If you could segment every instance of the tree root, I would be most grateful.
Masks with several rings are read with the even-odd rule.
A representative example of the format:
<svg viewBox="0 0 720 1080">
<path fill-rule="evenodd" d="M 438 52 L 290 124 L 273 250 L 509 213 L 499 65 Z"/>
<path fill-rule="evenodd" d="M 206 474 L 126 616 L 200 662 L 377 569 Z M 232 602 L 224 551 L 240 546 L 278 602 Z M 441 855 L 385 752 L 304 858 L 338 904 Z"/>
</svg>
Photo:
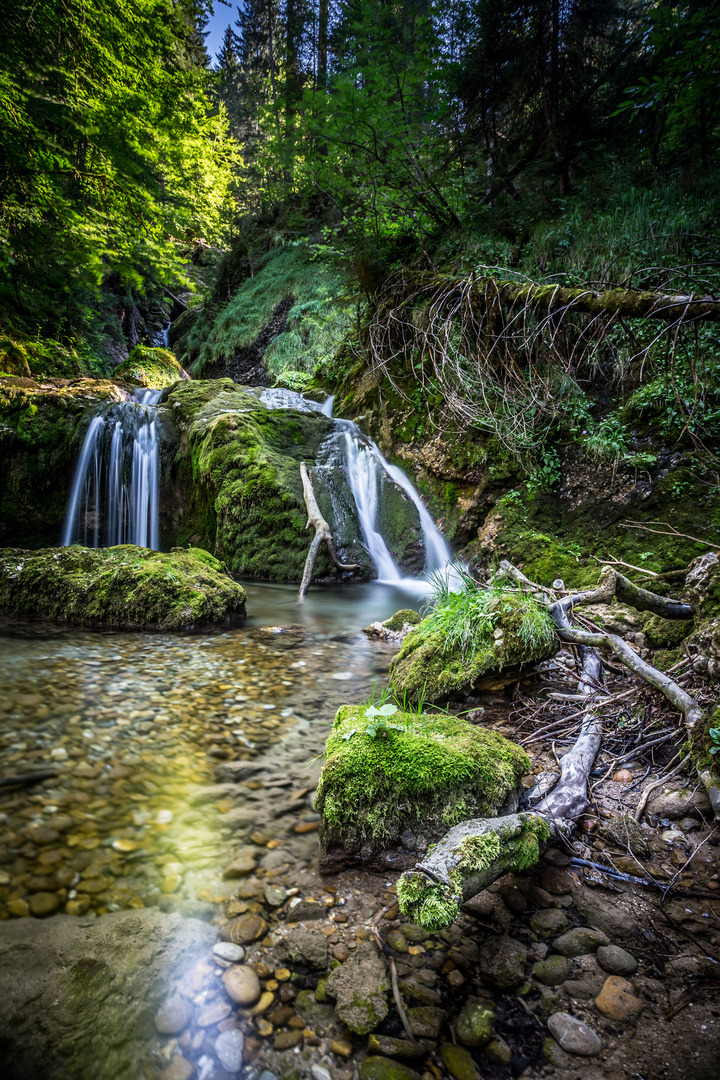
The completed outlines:
<svg viewBox="0 0 720 1080">
<path fill-rule="evenodd" d="M 608 699 L 603 697 L 601 651 L 613 653 L 623 666 L 660 692 L 682 714 L 689 737 L 704 714 L 700 706 L 675 680 L 646 662 L 620 637 L 610 633 L 581 630 L 570 624 L 569 614 L 577 604 L 609 602 L 615 595 L 639 610 L 648 611 L 669 619 L 690 619 L 693 613 L 688 605 L 656 595 L 632 583 L 612 566 L 606 566 L 595 589 L 565 596 L 549 604 L 548 611 L 555 622 L 559 639 L 579 647 L 583 670 L 578 678 L 580 695 L 587 700 L 578 737 L 572 748 L 559 761 L 561 776 L 551 791 L 542 779 L 525 798 L 531 810 L 496 818 L 469 820 L 456 825 L 413 870 L 406 872 L 397 883 L 401 911 L 430 932 L 447 926 L 458 916 L 460 905 L 508 871 L 517 871 L 537 861 L 541 848 L 552 836 L 567 836 L 588 807 L 587 782 L 602 741 L 602 722 L 596 712 Z M 513 579 L 521 588 L 532 591 L 541 603 L 548 603 L 548 590 L 536 585 L 511 564 L 503 560 L 497 574 Z M 705 769 L 697 768 L 716 816 L 720 819 L 720 780 Z"/>
<path fill-rule="evenodd" d="M 303 493 L 308 516 L 307 529 L 311 524 L 315 529 L 315 534 L 311 543 L 304 569 L 298 599 L 302 602 L 308 590 L 312 577 L 313 570 L 318 551 L 322 542 L 326 543 L 331 558 L 336 567 L 342 571 L 351 571 L 357 569 L 357 564 L 343 564 L 337 556 L 331 531 L 328 524 L 320 512 L 311 480 L 305 462 L 301 462 L 300 469 L 303 486 Z"/>
</svg>

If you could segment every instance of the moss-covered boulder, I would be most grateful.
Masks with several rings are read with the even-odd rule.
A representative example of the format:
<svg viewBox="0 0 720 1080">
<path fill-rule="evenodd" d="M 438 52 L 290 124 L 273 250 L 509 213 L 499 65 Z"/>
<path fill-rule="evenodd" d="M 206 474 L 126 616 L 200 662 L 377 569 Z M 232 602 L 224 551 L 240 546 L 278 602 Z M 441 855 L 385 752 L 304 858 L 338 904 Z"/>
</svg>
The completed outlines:
<svg viewBox="0 0 720 1080">
<path fill-rule="evenodd" d="M 396 694 L 406 695 L 409 700 L 437 702 L 460 698 L 478 689 L 495 687 L 517 679 L 534 664 L 555 655 L 559 644 L 548 615 L 530 598 L 517 591 L 501 594 L 488 610 L 488 617 L 474 636 L 470 647 L 450 643 L 442 622 L 433 613 L 405 637 L 400 651 L 390 664 L 389 676 Z M 459 609 L 457 619 L 463 617 Z M 526 632 L 529 623 L 532 632 Z"/>
<path fill-rule="evenodd" d="M 439 838 L 452 825 L 473 816 L 490 816 L 515 808 L 521 778 L 529 769 L 529 759 L 524 750 L 501 735 L 452 716 L 395 712 L 382 727 L 376 725 L 364 706 L 341 706 L 326 746 L 325 759 L 315 803 L 320 815 L 321 866 L 328 872 L 359 859 L 385 868 L 411 865 L 430 842 Z"/>
<path fill-rule="evenodd" d="M 114 371 L 115 378 L 130 381 L 150 389 L 162 389 L 170 386 L 180 380 L 187 381 L 189 377 L 171 351 L 167 349 L 137 345 L 128 356 Z"/>
<path fill-rule="evenodd" d="M 245 591 L 229 575 L 223 565 L 205 551 L 176 549 L 166 554 L 133 545 L 123 545 L 106 549 L 89 549 L 76 546 L 28 551 L 15 548 L 0 549 L 0 614 L 52 619 L 68 623 L 84 625 L 175 630 L 188 630 L 215 624 L 230 624 L 245 615 Z"/>
<path fill-rule="evenodd" d="M 106 406 L 125 400 L 128 394 L 108 379 L 47 379 L 0 378 L 0 546 L 12 544 L 25 547 L 39 547 L 58 543 L 67 506 L 67 496 L 89 417 Z"/>
</svg>

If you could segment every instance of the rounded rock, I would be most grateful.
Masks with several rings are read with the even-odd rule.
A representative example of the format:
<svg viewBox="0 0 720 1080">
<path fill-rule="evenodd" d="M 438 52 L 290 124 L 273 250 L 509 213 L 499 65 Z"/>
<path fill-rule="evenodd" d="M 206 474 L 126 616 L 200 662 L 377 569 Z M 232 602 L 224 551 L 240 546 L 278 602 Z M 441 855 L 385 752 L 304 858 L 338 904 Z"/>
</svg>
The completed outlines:
<svg viewBox="0 0 720 1080">
<path fill-rule="evenodd" d="M 597 959 L 601 968 L 609 974 L 622 976 L 634 974 L 637 970 L 638 963 L 634 956 L 619 946 L 614 945 L 600 946 L 597 951 Z"/>
<path fill-rule="evenodd" d="M 191 1018 L 193 1010 L 191 1003 L 178 995 L 172 995 L 162 1006 L 155 1018 L 155 1027 L 160 1034 L 176 1034 L 183 1030 Z"/>
<path fill-rule="evenodd" d="M 455 1027 L 457 1036 L 460 1042 L 467 1046 L 475 1047 L 484 1045 L 493 1038 L 496 1015 L 492 1007 L 483 1001 L 470 1001 L 465 1004 L 458 1017 Z"/>
<path fill-rule="evenodd" d="M 216 958 L 233 963 L 240 963 L 244 958 L 245 954 L 245 950 L 242 946 L 229 942 L 217 942 L 213 948 L 213 954 Z"/>
<path fill-rule="evenodd" d="M 45 917 L 52 914 L 58 910 L 61 905 L 61 900 L 55 893 L 43 892 L 38 892 L 29 897 L 29 910 L 32 915 L 39 918 Z"/>
<path fill-rule="evenodd" d="M 553 947 L 565 957 L 575 957 L 595 953 L 600 946 L 611 944 L 605 933 L 600 930 L 583 927 L 578 927 L 567 932 L 555 940 Z"/>
<path fill-rule="evenodd" d="M 636 1020 L 644 1008 L 644 1003 L 634 994 L 632 984 L 619 976 L 611 975 L 607 979 L 595 1002 L 598 1009 L 604 1014 L 614 1020 L 631 1023 Z"/>
<path fill-rule="evenodd" d="M 565 931 L 568 925 L 568 919 L 566 914 L 562 909 L 549 908 L 537 912 L 533 914 L 530 920 L 530 925 L 532 930 L 541 937 L 552 937 Z"/>
<path fill-rule="evenodd" d="M 245 1008 L 253 1006 L 259 999 L 261 995 L 261 986 L 258 976 L 251 967 L 243 965 L 230 968 L 223 974 L 223 983 L 227 994 L 235 1003 Z"/>
<path fill-rule="evenodd" d="M 556 1012 L 548 1020 L 548 1027 L 562 1049 L 570 1053 L 583 1056 L 596 1056 L 602 1048 L 602 1043 L 599 1037 L 594 1031 L 581 1021 L 565 1012 Z"/>
<path fill-rule="evenodd" d="M 450 1043 L 445 1043 L 440 1051 L 443 1063 L 454 1080 L 479 1080 L 479 1074 L 476 1064 L 468 1050 L 463 1047 L 454 1045 Z"/>
<path fill-rule="evenodd" d="M 534 964 L 532 973 L 534 978 L 545 985 L 551 987 L 558 986 L 570 977 L 572 966 L 569 960 L 563 956 L 553 955 L 546 959 Z"/>
<path fill-rule="evenodd" d="M 231 1074 L 240 1072 L 243 1061 L 244 1038 L 243 1033 L 236 1029 L 232 1029 L 221 1033 L 215 1043 L 215 1052 L 223 1068 Z"/>
</svg>

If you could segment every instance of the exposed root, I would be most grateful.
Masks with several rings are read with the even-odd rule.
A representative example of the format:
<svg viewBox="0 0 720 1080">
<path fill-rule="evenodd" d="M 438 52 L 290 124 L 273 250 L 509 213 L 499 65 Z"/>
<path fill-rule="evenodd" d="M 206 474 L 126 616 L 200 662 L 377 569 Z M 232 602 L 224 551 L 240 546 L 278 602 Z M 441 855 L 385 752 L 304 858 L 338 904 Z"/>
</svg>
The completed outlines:
<svg viewBox="0 0 720 1080">
<path fill-rule="evenodd" d="M 313 570 L 318 551 L 322 542 L 326 543 L 331 559 L 337 568 L 342 571 L 351 571 L 357 569 L 357 564 L 342 564 L 337 555 L 329 526 L 319 510 L 313 486 L 305 462 L 301 462 L 300 469 L 303 485 L 303 493 L 308 515 L 307 529 L 311 524 L 315 528 L 315 532 L 306 561 L 301 582 L 298 599 L 301 603 L 308 590 L 312 577 Z"/>
</svg>

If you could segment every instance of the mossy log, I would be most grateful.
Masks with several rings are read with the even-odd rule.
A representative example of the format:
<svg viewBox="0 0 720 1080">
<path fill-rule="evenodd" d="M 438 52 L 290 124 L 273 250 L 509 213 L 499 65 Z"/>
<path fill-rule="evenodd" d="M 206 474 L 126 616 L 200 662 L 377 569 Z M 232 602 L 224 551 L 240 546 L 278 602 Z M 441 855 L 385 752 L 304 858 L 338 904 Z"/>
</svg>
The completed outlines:
<svg viewBox="0 0 720 1080">
<path fill-rule="evenodd" d="M 532 790 L 527 797 L 528 806 L 534 804 L 530 812 L 462 822 L 451 829 L 430 854 L 397 882 L 400 910 L 429 931 L 448 926 L 458 915 L 460 905 L 509 870 L 520 870 L 538 859 L 542 844 L 556 835 L 568 835 L 588 805 L 587 781 L 602 741 L 602 724 L 595 711 L 602 702 L 600 651 L 611 651 L 622 664 L 648 684 L 659 690 L 682 714 L 691 742 L 695 726 L 705 718 L 699 704 L 669 676 L 648 664 L 619 635 L 580 630 L 570 624 L 569 614 L 577 604 L 608 602 L 616 595 L 639 608 L 670 618 L 692 618 L 690 606 L 655 595 L 635 585 L 609 565 L 603 568 L 597 588 L 563 597 L 547 607 L 556 625 L 559 639 L 579 646 L 582 662 L 579 690 L 588 700 L 578 738 L 569 752 L 560 759 L 561 775 L 556 787 L 534 800 Z M 708 794 L 716 816 L 720 819 L 720 780 L 704 765 L 698 765 L 698 774 Z M 550 593 L 527 579 L 518 569 L 504 560 L 498 572 L 538 595 Z"/>
<path fill-rule="evenodd" d="M 312 577 L 313 570 L 318 551 L 322 542 L 326 544 L 330 557 L 339 571 L 353 571 L 359 568 L 356 564 L 343 564 L 339 559 L 336 552 L 331 530 L 327 522 L 320 512 L 310 476 L 305 462 L 301 462 L 300 470 L 303 486 L 303 493 L 308 515 L 306 529 L 311 525 L 315 528 L 315 533 L 306 560 L 299 592 L 299 601 L 303 600 L 308 590 Z"/>
<path fill-rule="evenodd" d="M 690 295 L 670 295 L 644 291 L 617 288 L 602 291 L 586 288 L 572 288 L 550 285 L 519 284 L 494 280 L 486 284 L 482 294 L 476 294 L 475 304 L 491 306 L 499 303 L 509 305 L 521 304 L 537 310 L 539 314 L 546 315 L 571 310 L 592 315 L 615 315 L 630 318 L 653 318 L 668 322 L 680 320 L 700 320 L 708 322 L 720 322 L 720 300 L 714 297 Z"/>
</svg>

